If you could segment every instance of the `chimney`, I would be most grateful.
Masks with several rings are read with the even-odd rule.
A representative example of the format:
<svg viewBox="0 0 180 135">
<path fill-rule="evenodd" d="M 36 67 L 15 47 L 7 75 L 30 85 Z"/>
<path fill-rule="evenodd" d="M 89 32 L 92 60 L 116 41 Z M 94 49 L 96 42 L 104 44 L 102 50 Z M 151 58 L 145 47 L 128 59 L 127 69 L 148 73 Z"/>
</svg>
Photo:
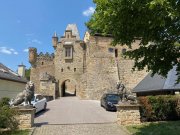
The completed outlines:
<svg viewBox="0 0 180 135">
<path fill-rule="evenodd" d="M 21 77 L 25 77 L 25 67 L 27 66 L 23 65 L 23 63 L 20 65 L 18 65 L 18 73 Z"/>
</svg>

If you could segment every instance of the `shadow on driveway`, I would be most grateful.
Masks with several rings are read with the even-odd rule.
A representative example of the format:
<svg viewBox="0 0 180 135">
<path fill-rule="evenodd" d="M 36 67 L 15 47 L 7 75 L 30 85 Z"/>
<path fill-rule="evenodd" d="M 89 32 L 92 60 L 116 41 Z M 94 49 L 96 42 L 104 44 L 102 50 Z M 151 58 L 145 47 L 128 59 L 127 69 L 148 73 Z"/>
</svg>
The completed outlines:
<svg viewBox="0 0 180 135">
<path fill-rule="evenodd" d="M 37 118 L 50 110 L 51 109 L 48 109 L 40 111 L 39 112 L 35 114 L 35 118 Z"/>
</svg>

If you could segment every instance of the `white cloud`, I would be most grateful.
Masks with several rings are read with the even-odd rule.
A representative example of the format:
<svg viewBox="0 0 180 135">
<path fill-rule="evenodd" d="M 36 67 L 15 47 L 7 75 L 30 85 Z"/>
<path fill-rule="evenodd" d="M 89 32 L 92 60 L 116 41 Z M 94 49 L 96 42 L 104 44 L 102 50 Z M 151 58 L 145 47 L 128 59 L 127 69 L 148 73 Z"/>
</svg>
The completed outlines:
<svg viewBox="0 0 180 135">
<path fill-rule="evenodd" d="M 94 13 L 95 9 L 94 7 L 89 7 L 87 10 L 83 11 L 83 15 L 86 16 L 90 16 Z"/>
<path fill-rule="evenodd" d="M 42 44 L 42 42 L 36 39 L 34 39 L 30 42 L 33 43 Z"/>
<path fill-rule="evenodd" d="M 24 49 L 23 52 L 28 52 L 30 50 L 28 49 Z"/>
<path fill-rule="evenodd" d="M 4 47 L 0 47 L 0 53 L 9 54 L 9 55 L 12 54 L 18 55 L 18 53 L 15 49 L 11 48 Z"/>
<path fill-rule="evenodd" d="M 13 52 L 13 54 L 18 55 L 18 52 Z"/>
</svg>

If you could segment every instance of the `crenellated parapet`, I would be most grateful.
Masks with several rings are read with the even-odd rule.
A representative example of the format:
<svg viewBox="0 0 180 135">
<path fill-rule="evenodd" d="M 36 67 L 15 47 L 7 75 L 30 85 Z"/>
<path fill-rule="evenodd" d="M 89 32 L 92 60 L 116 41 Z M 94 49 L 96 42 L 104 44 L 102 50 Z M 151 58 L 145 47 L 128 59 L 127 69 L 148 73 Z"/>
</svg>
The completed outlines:
<svg viewBox="0 0 180 135">
<path fill-rule="evenodd" d="M 37 49 L 33 47 L 30 47 L 29 50 L 29 62 L 33 68 L 40 67 L 38 66 L 50 65 L 54 64 L 54 53 L 51 53 L 51 54 L 47 52 L 45 54 L 41 52 L 39 54 L 37 53 Z"/>
<path fill-rule="evenodd" d="M 45 54 L 41 52 L 37 55 L 37 59 L 51 60 L 55 59 L 54 58 L 54 53 L 51 53 L 51 54 L 47 52 Z"/>
<path fill-rule="evenodd" d="M 53 63 L 54 59 L 54 53 L 51 54 L 47 52 L 45 54 L 41 52 L 37 55 L 37 62 L 36 62 L 38 66 L 41 66 L 54 64 L 54 61 Z"/>
</svg>

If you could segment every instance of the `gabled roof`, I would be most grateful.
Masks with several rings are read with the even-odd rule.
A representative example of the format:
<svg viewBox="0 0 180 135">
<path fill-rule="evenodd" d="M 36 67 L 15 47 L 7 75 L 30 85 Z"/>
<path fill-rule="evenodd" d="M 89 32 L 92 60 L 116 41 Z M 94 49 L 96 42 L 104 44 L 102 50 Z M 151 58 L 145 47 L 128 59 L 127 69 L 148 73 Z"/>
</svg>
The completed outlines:
<svg viewBox="0 0 180 135">
<path fill-rule="evenodd" d="M 176 66 L 174 66 L 173 69 L 168 72 L 167 78 L 165 78 L 160 75 L 156 74 L 152 77 L 151 78 L 151 73 L 150 73 L 135 87 L 132 92 L 138 93 L 139 92 L 146 92 L 157 91 L 176 90 L 180 90 L 180 83 L 176 84 L 177 77 Z"/>
<path fill-rule="evenodd" d="M 78 40 L 80 40 L 80 37 L 78 29 L 76 24 L 68 24 L 66 28 L 66 31 L 71 30 L 72 31 L 72 35 L 77 37 L 75 38 Z"/>
<path fill-rule="evenodd" d="M 18 82 L 25 83 L 28 81 L 24 78 L 23 78 L 13 71 L 1 63 L 0 64 L 0 79 L 8 80 Z"/>
</svg>

